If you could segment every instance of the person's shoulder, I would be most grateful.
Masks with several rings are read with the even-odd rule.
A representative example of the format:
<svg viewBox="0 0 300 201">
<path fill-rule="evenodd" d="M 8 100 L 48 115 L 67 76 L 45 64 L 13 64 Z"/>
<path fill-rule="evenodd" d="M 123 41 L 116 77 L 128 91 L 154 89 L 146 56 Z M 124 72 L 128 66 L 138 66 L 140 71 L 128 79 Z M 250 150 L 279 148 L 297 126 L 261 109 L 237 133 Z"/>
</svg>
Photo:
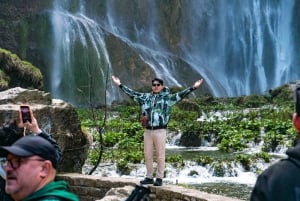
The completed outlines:
<svg viewBox="0 0 300 201">
<path fill-rule="evenodd" d="M 300 167 L 293 161 L 289 158 L 285 158 L 287 159 L 282 159 L 271 165 L 261 173 L 261 176 L 264 177 L 270 177 L 270 176 L 275 179 L 275 178 L 282 179 L 288 179 L 292 177 L 299 178 L 300 178 Z M 294 172 L 294 174 L 289 174 L 292 172 Z"/>
</svg>

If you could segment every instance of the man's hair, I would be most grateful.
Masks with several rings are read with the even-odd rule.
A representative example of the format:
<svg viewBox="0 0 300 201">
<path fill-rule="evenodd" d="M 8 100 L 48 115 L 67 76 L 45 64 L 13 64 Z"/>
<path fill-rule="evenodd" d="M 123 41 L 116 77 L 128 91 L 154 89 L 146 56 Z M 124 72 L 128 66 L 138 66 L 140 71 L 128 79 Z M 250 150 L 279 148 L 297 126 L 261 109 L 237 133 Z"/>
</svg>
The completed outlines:
<svg viewBox="0 0 300 201">
<path fill-rule="evenodd" d="M 15 120 L 14 122 L 8 124 L 3 126 L 4 127 L 0 127 L 0 146 L 8 146 L 12 144 L 18 140 L 18 139 L 22 137 L 22 133 L 21 129 L 17 127 Z M 0 149 L 0 157 L 6 157 L 7 154 L 5 150 Z"/>
<path fill-rule="evenodd" d="M 161 85 L 165 85 L 163 84 L 163 80 L 158 78 L 154 78 L 152 81 L 152 85 L 154 81 L 156 81 L 160 83 Z"/>
</svg>

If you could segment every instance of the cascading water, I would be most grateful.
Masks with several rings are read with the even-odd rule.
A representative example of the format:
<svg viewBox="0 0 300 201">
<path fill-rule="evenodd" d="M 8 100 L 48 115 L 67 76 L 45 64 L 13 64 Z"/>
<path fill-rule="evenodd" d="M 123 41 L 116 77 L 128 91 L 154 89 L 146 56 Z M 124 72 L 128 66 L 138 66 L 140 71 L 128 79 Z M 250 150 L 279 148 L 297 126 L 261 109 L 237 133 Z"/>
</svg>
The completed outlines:
<svg viewBox="0 0 300 201">
<path fill-rule="evenodd" d="M 295 67 L 294 52 L 294 46 L 291 25 L 294 1 L 264 1 L 254 0 L 252 1 L 211 1 L 214 3 L 202 3 L 199 10 L 199 1 L 190 1 L 183 12 L 183 19 L 187 19 L 188 23 L 183 23 L 181 27 L 183 38 L 189 38 L 190 46 L 182 43 L 181 47 L 184 59 L 191 63 L 191 67 L 195 68 L 198 72 L 202 74 L 202 68 L 207 68 L 211 74 L 204 75 L 205 79 L 209 82 L 215 95 L 234 96 L 255 93 L 261 93 L 275 86 L 297 79 L 300 76 Z M 201 23 L 208 23 L 207 30 L 201 30 Z"/>
<path fill-rule="evenodd" d="M 70 13 L 65 7 L 70 5 L 64 1 L 57 0 L 54 4 L 54 10 L 52 16 L 52 22 L 54 29 L 53 35 L 54 37 L 51 79 L 51 90 L 54 97 L 58 97 L 65 100 L 76 104 L 91 105 L 95 106 L 98 102 L 104 102 L 106 89 L 107 88 L 105 79 L 111 70 L 108 51 L 107 53 L 103 33 L 97 23 L 91 19 L 85 16 L 83 4 L 82 3 L 77 13 Z M 108 89 L 112 90 L 109 86 L 108 84 Z"/>
<path fill-rule="evenodd" d="M 186 80 L 178 60 L 183 61 L 203 78 L 215 96 L 233 96 L 264 93 L 269 89 L 299 79 L 300 72 L 296 70 L 298 57 L 295 53 L 297 45 L 295 41 L 296 35 L 292 25 L 296 21 L 294 12 L 297 3 L 292 0 L 273 1 L 269 0 L 263 1 L 256 0 L 212 1 L 201 0 L 176 2 L 170 5 L 157 0 L 132 1 L 126 0 L 122 1 L 106 0 L 101 2 L 101 7 L 94 6 L 95 2 L 82 0 L 75 2 L 67 0 L 63 1 L 55 1 L 52 17 L 54 40 L 53 49 L 52 76 L 51 93 L 55 96 L 77 104 L 88 104 L 87 96 L 102 97 L 95 100 L 103 104 L 104 91 L 108 92 L 107 98 L 110 102 L 118 98 L 120 92 L 113 87 L 105 90 L 105 83 L 107 72 L 113 73 L 110 58 L 110 53 L 106 47 L 105 32 L 117 38 L 138 53 L 138 57 L 160 77 L 164 79 L 170 86 L 184 86 L 191 84 L 191 80 Z M 164 16 L 169 8 L 171 16 Z M 91 78 L 94 87 L 90 87 Z M 86 8 L 89 8 L 89 12 L 85 12 Z M 181 82 L 185 79 L 186 83 Z M 74 9 L 77 5 L 78 9 Z"/>
</svg>

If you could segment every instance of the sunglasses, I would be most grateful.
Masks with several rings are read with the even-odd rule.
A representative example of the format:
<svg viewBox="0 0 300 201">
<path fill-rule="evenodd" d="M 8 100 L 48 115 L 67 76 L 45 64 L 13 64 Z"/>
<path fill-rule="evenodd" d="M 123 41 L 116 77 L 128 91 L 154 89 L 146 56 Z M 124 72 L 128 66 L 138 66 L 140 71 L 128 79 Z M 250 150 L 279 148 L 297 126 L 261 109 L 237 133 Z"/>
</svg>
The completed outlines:
<svg viewBox="0 0 300 201">
<path fill-rule="evenodd" d="M 162 85 L 160 84 L 152 84 L 153 87 L 160 86 Z"/>
</svg>

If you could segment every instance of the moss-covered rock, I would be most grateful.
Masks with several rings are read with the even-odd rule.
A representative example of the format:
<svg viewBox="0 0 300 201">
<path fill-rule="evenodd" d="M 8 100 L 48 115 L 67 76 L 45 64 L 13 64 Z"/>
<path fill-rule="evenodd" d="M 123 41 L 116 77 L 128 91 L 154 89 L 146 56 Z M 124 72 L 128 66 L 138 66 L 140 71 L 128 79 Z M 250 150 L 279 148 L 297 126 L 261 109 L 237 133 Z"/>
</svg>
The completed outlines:
<svg viewBox="0 0 300 201">
<path fill-rule="evenodd" d="M 40 70 L 29 62 L 21 60 L 16 54 L 14 54 L 7 50 L 3 49 L 0 48 L 0 90 L 2 91 L 14 87 L 31 88 L 43 90 L 43 76 Z"/>
</svg>

